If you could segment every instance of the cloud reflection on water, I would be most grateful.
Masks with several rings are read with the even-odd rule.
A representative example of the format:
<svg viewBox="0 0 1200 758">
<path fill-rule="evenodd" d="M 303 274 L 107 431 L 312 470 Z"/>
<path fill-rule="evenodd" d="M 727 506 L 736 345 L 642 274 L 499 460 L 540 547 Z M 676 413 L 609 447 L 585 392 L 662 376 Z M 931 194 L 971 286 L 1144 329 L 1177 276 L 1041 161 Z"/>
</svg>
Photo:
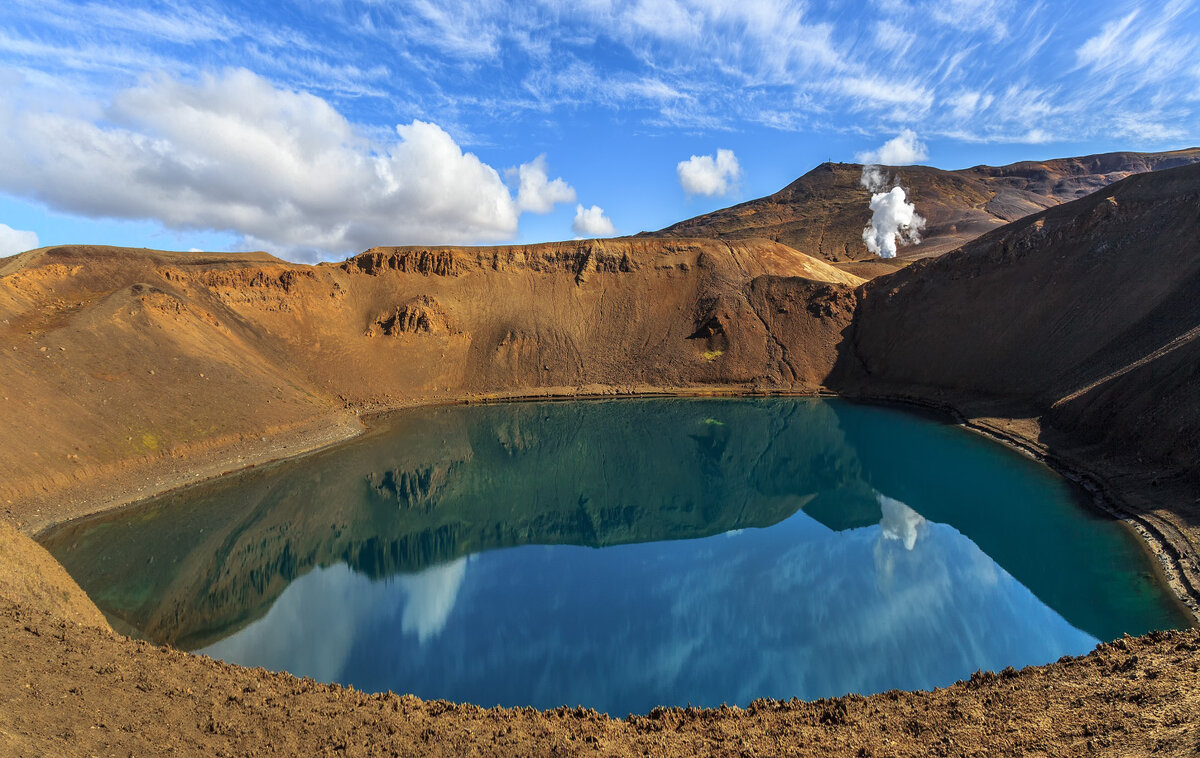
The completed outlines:
<svg viewBox="0 0 1200 758">
<path fill-rule="evenodd" d="M 926 523 L 926 519 L 904 503 L 877 492 L 877 500 L 881 508 L 882 516 L 880 523 L 884 539 L 900 540 L 904 545 L 906 550 L 913 550 L 919 535 L 919 531 Z"/>
<path fill-rule="evenodd" d="M 324 681 L 345 681 L 347 660 L 366 629 L 378 618 L 393 617 L 400 610 L 399 629 L 405 635 L 414 635 L 423 646 L 444 629 L 456 602 L 469 559 L 465 557 L 411 574 L 376 582 L 350 570 L 345 564 L 316 569 L 287 587 L 265 617 L 217 643 L 196 652 L 224 660 L 262 666 Z"/>
<path fill-rule="evenodd" d="M 978 669 L 1044 662 L 1090 649 L 1097 640 L 1069 625 L 953 528 L 930 522 L 901 502 L 879 495 L 883 516 L 878 525 L 836 532 L 800 513 L 772 528 L 743 530 L 738 539 L 717 538 L 620 546 L 601 550 L 566 546 L 530 546 L 475 555 L 469 573 L 464 559 L 380 583 L 337 567 L 316 571 L 292 584 L 265 618 L 209 650 L 232 660 L 261 660 L 266 649 L 290 659 L 288 671 L 351 683 L 368 690 L 394 689 L 485 704 L 582 704 L 619 714 L 663 704 L 746 703 L 757 697 L 813 697 L 901 688 L 943 686 Z M 421 641 L 419 648 L 401 642 L 396 627 Z M 322 653 L 306 652 L 313 640 Z M 298 605 L 308 613 L 298 621 Z"/>
<path fill-rule="evenodd" d="M 413 634 L 423 643 L 439 634 L 445 626 L 453 608 L 466 571 L 468 557 L 463 557 L 448 563 L 433 566 L 415 574 L 398 576 L 394 582 L 408 595 L 401 620 L 402 632 Z"/>
</svg>

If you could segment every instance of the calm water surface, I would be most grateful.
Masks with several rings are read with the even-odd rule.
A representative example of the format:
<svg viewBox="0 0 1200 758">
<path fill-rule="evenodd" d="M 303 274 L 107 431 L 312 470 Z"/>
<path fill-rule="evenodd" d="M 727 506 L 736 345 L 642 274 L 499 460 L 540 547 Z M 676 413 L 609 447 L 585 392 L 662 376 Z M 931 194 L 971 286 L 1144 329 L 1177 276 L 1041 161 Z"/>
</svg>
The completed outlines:
<svg viewBox="0 0 1200 758">
<path fill-rule="evenodd" d="M 947 685 L 976 671 L 1044 663 L 1090 650 L 1099 640 L 1187 625 L 1186 617 L 1157 579 L 1142 547 L 1123 526 L 1088 509 L 1084 494 L 1036 462 L 957 427 L 897 409 L 812 398 L 541 403 L 424 409 L 397 414 L 369 438 L 320 454 L 163 498 L 133 512 L 69 525 L 47 538 L 47 546 L 123 630 L 246 665 L 263 666 L 374 691 L 391 690 L 489 705 L 583 705 L 620 715 L 661 705 L 746 704 L 756 697 L 805 698 Z"/>
</svg>

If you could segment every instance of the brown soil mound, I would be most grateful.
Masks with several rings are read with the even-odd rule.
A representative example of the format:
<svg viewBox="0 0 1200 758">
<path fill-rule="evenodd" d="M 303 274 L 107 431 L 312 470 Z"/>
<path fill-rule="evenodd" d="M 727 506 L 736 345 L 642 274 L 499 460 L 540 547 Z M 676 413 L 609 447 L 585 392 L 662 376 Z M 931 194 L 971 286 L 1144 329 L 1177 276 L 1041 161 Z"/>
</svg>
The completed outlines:
<svg viewBox="0 0 1200 758">
<path fill-rule="evenodd" d="M 33 607 L 44 609 L 57 618 L 74 623 L 109 628 L 103 615 L 72 579 L 61 565 L 42 547 L 20 533 L 9 523 L 0 519 L 0 586 L 0 599 L 13 603 L 23 603 Z"/>
<path fill-rule="evenodd" d="M 954 172 L 923 166 L 885 167 L 888 177 L 898 179 L 928 223 L 920 245 L 901 248 L 900 257 L 927 257 L 947 252 L 999 226 L 1039 211 L 1084 196 L 1132 174 L 1163 169 L 1200 161 L 1200 148 L 1163 153 L 1116 153 L 1038 162 L 1022 162 L 1001 167 L 979 166 Z M 654 235 L 677 235 L 734 239 L 756 237 L 772 239 L 813 256 L 835 262 L 871 260 L 860 234 L 870 218 L 868 191 L 860 185 L 861 164 L 824 163 L 775 194 L 674 224 Z"/>
</svg>

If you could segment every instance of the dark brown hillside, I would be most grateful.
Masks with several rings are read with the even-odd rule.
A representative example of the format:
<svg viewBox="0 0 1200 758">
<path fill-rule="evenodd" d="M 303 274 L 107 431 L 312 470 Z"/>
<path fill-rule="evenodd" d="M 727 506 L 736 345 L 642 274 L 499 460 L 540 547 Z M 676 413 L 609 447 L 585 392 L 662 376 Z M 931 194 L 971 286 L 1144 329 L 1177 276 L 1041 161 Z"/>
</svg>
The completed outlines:
<svg viewBox="0 0 1200 758">
<path fill-rule="evenodd" d="M 1001 167 L 979 166 L 952 172 L 924 166 L 885 168 L 889 177 L 898 178 L 928 223 L 922 244 L 901 249 L 900 257 L 924 257 L 942 254 L 1010 221 L 1079 198 L 1132 174 L 1158 170 L 1200 161 L 1200 148 L 1164 153 L 1114 153 L 1041 162 L 1022 162 Z M 830 262 L 872 260 L 860 236 L 870 217 L 868 192 L 860 186 L 861 164 L 824 163 L 775 194 L 674 224 L 655 234 L 739 239 L 749 237 L 769 238 Z M 875 263 L 871 269 L 853 269 L 860 274 L 888 272 L 885 266 Z"/>
<path fill-rule="evenodd" d="M 996 396 L 1017 397 L 1043 408 L 1094 391 L 1132 366 L 1167 346 L 1167 353 L 1189 349 L 1193 330 L 1200 325 L 1200 169 L 1199 165 L 1131 177 L 1089 197 L 1031 216 L 989 234 L 948 255 L 918 263 L 867 284 L 854 331 L 854 352 L 871 380 L 944 387 Z"/>
<path fill-rule="evenodd" d="M 1022 417 L 1049 454 L 1090 460 L 1089 468 L 1105 479 L 1136 482 L 1141 475 L 1150 486 L 1131 507 L 1146 524 L 1177 541 L 1180 571 L 1193 587 L 1200 586 L 1200 502 L 1194 499 L 1200 455 L 1200 164 L 1130 177 L 1095 194 L 1015 222 L 942 257 L 919 262 L 864 286 L 852 333 L 833 384 L 874 394 L 891 393 L 972 407 L 972 415 Z"/>
</svg>

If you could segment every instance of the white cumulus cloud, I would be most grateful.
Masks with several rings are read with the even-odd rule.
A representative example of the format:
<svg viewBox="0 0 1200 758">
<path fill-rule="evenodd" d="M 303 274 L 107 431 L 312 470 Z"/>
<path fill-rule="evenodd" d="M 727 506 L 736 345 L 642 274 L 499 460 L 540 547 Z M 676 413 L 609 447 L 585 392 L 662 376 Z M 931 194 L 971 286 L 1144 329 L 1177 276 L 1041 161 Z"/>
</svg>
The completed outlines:
<svg viewBox="0 0 1200 758">
<path fill-rule="evenodd" d="M 548 213 L 553 210 L 554 204 L 576 202 L 576 191 L 561 178 L 549 180 L 546 156 L 542 154 L 530 162 L 508 171 L 510 175 L 515 174 L 518 184 L 517 204 L 521 210 L 536 213 Z"/>
<path fill-rule="evenodd" d="M 5 257 L 39 247 L 38 235 L 34 232 L 14 229 L 0 222 L 0 257 Z"/>
<path fill-rule="evenodd" d="M 582 204 L 578 204 L 573 223 L 573 229 L 576 234 L 582 237 L 603 237 L 615 235 L 616 231 L 612 221 L 604 215 L 603 209 L 595 204 L 585 209 Z"/>
<path fill-rule="evenodd" d="M 716 155 L 693 155 L 687 160 L 677 163 L 677 173 L 681 185 L 687 195 L 701 195 L 712 197 L 727 195 L 733 188 L 741 175 L 741 168 L 733 151 L 728 149 L 718 149 Z"/>
<path fill-rule="evenodd" d="M 393 138 L 369 136 L 319 96 L 281 88 L 243 68 L 186 81 L 162 77 L 121 92 L 94 119 L 0 103 L 0 190 L 41 201 L 53 208 L 86 216 L 157 220 L 169 229 L 230 231 L 240 236 L 244 247 L 260 247 L 296 259 L 339 257 L 378 244 L 473 243 L 514 238 L 521 210 L 537 210 L 574 199 L 574 191 L 562 180 L 547 181 L 542 157 L 520 167 L 519 196 L 515 200 L 497 171 L 461 147 L 438 125 L 418 120 L 396 126 Z"/>
<path fill-rule="evenodd" d="M 898 136 L 886 142 L 876 150 L 866 151 L 856 154 L 857 161 L 870 165 L 882 165 L 895 166 L 910 165 L 929 158 L 926 145 L 919 141 L 917 134 L 910 129 L 904 129 Z"/>
</svg>

